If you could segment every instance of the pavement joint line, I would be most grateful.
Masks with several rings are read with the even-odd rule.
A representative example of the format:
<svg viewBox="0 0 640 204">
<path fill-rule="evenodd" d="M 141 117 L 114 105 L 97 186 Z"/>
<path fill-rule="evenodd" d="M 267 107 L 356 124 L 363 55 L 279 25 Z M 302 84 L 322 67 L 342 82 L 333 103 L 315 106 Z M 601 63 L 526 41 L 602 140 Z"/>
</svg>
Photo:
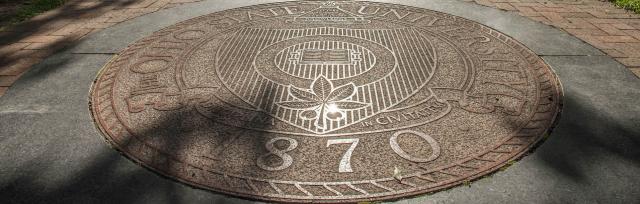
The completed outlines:
<svg viewBox="0 0 640 204">
<path fill-rule="evenodd" d="M 570 55 L 554 54 L 537 54 L 537 55 L 542 57 L 543 56 L 564 56 L 568 57 L 577 56 L 606 56 L 604 55 L 578 55 L 580 54 L 574 55 Z"/>
<path fill-rule="evenodd" d="M 116 52 L 73 52 L 69 54 L 87 55 L 115 55 L 119 53 Z"/>
</svg>

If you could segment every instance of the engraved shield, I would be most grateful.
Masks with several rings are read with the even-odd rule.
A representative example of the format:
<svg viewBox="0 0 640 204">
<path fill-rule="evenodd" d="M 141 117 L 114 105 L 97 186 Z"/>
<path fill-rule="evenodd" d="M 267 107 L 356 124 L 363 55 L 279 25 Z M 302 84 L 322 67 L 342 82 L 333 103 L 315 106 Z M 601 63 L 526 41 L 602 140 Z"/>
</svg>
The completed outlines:
<svg viewBox="0 0 640 204">
<path fill-rule="evenodd" d="M 412 28 L 388 29 L 356 29 L 322 26 L 307 28 L 285 29 L 244 28 L 228 35 L 227 39 L 217 52 L 215 68 L 219 78 L 225 88 L 258 111 L 268 114 L 289 124 L 317 134 L 324 134 L 346 127 L 392 108 L 422 89 L 432 77 L 436 67 L 436 51 L 427 38 Z"/>
</svg>

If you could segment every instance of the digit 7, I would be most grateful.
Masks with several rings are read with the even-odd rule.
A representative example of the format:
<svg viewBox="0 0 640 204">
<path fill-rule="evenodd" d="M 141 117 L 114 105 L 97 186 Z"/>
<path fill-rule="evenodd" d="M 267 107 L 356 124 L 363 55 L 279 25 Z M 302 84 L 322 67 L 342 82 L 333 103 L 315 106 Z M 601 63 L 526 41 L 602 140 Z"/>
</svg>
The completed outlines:
<svg viewBox="0 0 640 204">
<path fill-rule="evenodd" d="M 351 143 L 350 147 L 349 148 L 345 153 L 342 158 L 339 165 L 339 171 L 340 173 L 349 172 L 353 172 L 353 171 L 351 167 L 350 160 L 353 152 L 358 144 L 359 140 L 359 138 L 351 138 L 347 139 L 336 139 L 328 140 L 327 143 L 327 147 L 334 144 L 347 144 Z"/>
</svg>

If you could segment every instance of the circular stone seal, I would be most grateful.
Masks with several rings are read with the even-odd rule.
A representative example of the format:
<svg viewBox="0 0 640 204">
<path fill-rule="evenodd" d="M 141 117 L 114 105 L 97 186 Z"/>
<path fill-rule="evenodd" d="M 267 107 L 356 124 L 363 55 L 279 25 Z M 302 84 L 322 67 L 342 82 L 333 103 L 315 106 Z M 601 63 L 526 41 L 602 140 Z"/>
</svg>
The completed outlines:
<svg viewBox="0 0 640 204">
<path fill-rule="evenodd" d="M 97 77 L 91 92 L 91 110 L 98 127 L 112 145 L 133 160 L 163 175 L 197 187 L 249 198 L 282 202 L 354 202 L 396 198 L 430 192 L 463 183 L 496 170 L 526 152 L 550 130 L 559 112 L 562 94 L 558 81 L 550 68 L 534 53 L 508 36 L 474 22 L 454 16 L 424 9 L 391 4 L 350 1 L 346 2 L 289 2 L 259 5 L 218 12 L 185 21 L 161 30 L 131 45 L 110 61 Z"/>
</svg>

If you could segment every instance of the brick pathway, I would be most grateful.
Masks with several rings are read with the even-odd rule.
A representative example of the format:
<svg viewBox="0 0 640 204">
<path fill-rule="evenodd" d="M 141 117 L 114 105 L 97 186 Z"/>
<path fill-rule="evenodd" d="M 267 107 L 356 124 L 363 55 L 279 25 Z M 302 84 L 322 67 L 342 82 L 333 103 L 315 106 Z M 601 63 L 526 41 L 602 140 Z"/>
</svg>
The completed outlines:
<svg viewBox="0 0 640 204">
<path fill-rule="evenodd" d="M 87 35 L 127 20 L 163 9 L 186 3 L 196 2 L 200 0 L 77 0 L 72 0 L 59 8 L 44 13 L 16 26 L 0 31 L 0 96 L 4 95 L 7 89 L 25 72 L 33 65 L 60 49 L 72 44 Z"/>
<path fill-rule="evenodd" d="M 59 8 L 39 15 L 22 24 L 0 32 L 0 96 L 30 67 L 56 51 L 75 42 L 79 39 L 89 34 L 121 22 L 146 14 L 185 3 L 197 2 L 202 0 L 112 0 L 108 1 L 88 0 L 73 0 Z M 505 10 L 513 11 L 537 21 L 560 28 L 572 34 L 603 51 L 625 65 L 638 76 L 640 76 L 640 16 L 616 7 L 609 2 L 596 0 L 462 0 Z"/>
<path fill-rule="evenodd" d="M 620 8 L 615 7 L 612 3 L 604 0 L 462 0 L 465 1 L 474 2 L 479 4 L 504 10 L 513 11 L 521 15 L 532 19 L 561 29 L 571 34 L 601 50 L 621 63 L 631 70 L 636 76 L 640 77 L 640 15 Z"/>
</svg>

